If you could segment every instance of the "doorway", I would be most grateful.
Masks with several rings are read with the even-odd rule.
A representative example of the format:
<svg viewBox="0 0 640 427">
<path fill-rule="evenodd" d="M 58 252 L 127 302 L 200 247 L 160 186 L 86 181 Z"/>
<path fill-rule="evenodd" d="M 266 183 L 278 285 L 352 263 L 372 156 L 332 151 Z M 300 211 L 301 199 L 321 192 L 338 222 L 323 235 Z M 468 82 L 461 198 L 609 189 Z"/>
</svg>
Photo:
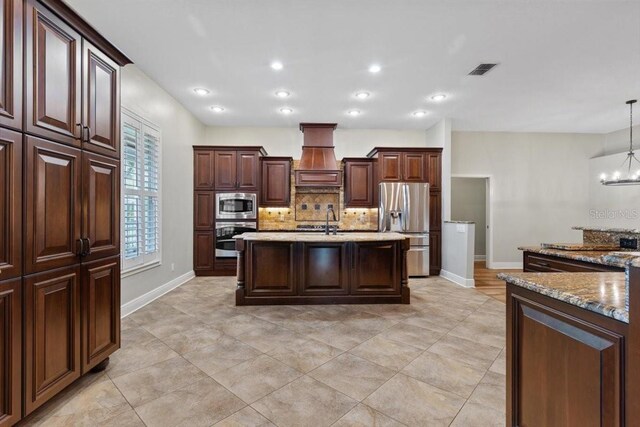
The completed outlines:
<svg viewBox="0 0 640 427">
<path fill-rule="evenodd" d="M 451 220 L 456 221 L 470 221 L 475 223 L 475 234 L 474 257 L 475 263 L 482 263 L 486 268 L 490 268 L 491 262 L 491 256 L 490 213 L 489 209 L 490 205 L 490 188 L 489 177 L 453 176 L 451 182 Z"/>
</svg>

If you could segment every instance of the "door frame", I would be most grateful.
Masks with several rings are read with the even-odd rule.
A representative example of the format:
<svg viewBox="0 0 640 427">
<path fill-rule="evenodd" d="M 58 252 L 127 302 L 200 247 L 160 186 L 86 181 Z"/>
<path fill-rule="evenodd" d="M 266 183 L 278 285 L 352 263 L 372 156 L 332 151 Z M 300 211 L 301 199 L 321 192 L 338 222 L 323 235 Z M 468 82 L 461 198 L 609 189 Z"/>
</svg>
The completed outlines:
<svg viewBox="0 0 640 427">
<path fill-rule="evenodd" d="M 493 258 L 493 244 L 494 240 L 493 237 L 494 223 L 493 212 L 494 210 L 492 205 L 493 197 L 493 187 L 492 182 L 493 176 L 489 174 L 451 174 L 451 178 L 476 178 L 485 179 L 486 185 L 485 199 L 486 215 L 485 215 L 488 227 L 488 230 L 485 230 L 486 238 L 486 267 L 489 269 L 495 269 L 494 265 L 495 265 Z"/>
</svg>

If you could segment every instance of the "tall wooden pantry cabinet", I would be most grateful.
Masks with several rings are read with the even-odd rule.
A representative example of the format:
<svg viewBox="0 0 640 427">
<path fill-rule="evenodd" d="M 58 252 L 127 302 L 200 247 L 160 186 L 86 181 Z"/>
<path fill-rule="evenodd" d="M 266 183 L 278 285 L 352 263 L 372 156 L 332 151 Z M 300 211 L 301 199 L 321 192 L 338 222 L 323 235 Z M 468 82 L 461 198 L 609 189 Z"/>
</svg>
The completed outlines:
<svg viewBox="0 0 640 427">
<path fill-rule="evenodd" d="M 0 60 L 0 344 L 0 426 L 12 425 L 35 410 L 89 370 L 103 368 L 120 344 L 120 68 L 131 61 L 60 0 L 0 0 L 1 43 Z"/>
</svg>

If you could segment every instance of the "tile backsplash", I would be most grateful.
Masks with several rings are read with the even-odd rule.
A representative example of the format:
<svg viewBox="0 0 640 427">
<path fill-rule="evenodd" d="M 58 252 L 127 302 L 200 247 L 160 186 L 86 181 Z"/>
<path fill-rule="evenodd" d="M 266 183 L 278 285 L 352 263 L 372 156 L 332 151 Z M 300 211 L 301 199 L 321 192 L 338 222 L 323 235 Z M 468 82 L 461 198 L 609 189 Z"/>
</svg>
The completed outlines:
<svg viewBox="0 0 640 427">
<path fill-rule="evenodd" d="M 260 230 L 295 230 L 298 224 L 323 224 L 326 219 L 327 206 L 332 203 L 337 218 L 339 228 L 345 230 L 357 230 L 376 231 L 378 226 L 378 210 L 369 208 L 344 208 L 344 193 L 343 188 L 295 188 L 294 170 L 298 168 L 298 161 L 294 159 L 291 178 L 291 197 L 292 205 L 287 208 L 259 208 Z M 342 170 L 342 162 L 338 162 L 338 167 Z M 302 209 L 305 204 L 307 209 Z"/>
</svg>

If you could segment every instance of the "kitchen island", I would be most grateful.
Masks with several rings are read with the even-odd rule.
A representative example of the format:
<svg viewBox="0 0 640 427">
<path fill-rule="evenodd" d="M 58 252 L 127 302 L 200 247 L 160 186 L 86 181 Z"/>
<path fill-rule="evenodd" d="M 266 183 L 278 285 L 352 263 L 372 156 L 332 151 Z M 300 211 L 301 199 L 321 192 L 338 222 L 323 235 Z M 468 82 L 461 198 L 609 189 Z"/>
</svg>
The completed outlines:
<svg viewBox="0 0 640 427">
<path fill-rule="evenodd" d="M 256 232 L 235 236 L 238 262 L 236 305 L 319 304 L 358 304 L 395 303 L 410 304 L 410 294 L 408 286 L 407 259 L 409 239 L 398 233 L 359 232 L 328 234 L 310 232 L 294 233 Z"/>
<path fill-rule="evenodd" d="M 640 262 L 630 254 L 620 254 L 617 260 L 613 254 L 605 261 L 611 265 L 626 265 L 627 272 L 557 273 L 502 273 L 497 276 L 507 282 L 507 426 L 543 425 L 610 426 L 636 425 L 640 415 L 640 295 Z"/>
</svg>

